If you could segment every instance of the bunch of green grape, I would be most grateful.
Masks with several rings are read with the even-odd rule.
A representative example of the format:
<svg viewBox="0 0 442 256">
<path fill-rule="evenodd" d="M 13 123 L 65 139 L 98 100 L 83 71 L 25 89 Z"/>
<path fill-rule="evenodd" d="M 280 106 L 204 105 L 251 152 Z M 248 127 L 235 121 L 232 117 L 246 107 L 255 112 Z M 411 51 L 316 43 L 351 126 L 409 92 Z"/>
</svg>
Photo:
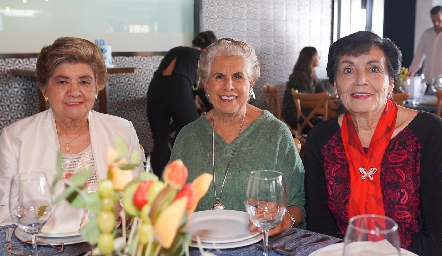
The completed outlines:
<svg viewBox="0 0 442 256">
<path fill-rule="evenodd" d="M 113 252 L 114 244 L 114 232 L 116 220 L 115 219 L 115 205 L 119 200 L 119 196 L 114 190 L 112 181 L 108 179 L 105 179 L 98 182 L 98 192 L 100 200 L 100 210 L 98 214 L 97 223 L 100 231 L 100 235 L 98 239 L 98 246 L 100 253 L 105 254 L 110 254 Z"/>
</svg>

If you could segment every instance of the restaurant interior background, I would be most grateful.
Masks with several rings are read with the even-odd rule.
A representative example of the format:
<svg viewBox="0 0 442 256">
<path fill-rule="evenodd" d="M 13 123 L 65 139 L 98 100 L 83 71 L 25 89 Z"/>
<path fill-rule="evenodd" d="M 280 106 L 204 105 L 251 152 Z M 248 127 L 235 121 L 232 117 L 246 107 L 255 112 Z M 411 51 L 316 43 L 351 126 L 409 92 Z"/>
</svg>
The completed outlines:
<svg viewBox="0 0 442 256">
<path fill-rule="evenodd" d="M 396 42 L 404 53 L 404 67 L 411 63 L 414 49 L 424 29 L 432 26 L 428 13 L 432 6 L 442 4 L 442 0 L 266 0 L 129 0 L 122 1 L 89 0 L 1 0 L 0 5 L 0 129 L 18 120 L 39 113 L 38 89 L 34 78 L 18 76 L 11 73 L 13 69 L 35 69 L 36 56 L 42 46 L 52 43 L 58 36 L 78 36 L 92 41 L 101 40 L 112 47 L 114 65 L 118 67 L 134 67 L 136 72 L 110 75 L 108 84 L 109 96 L 109 114 L 123 117 L 133 122 L 141 143 L 148 153 L 153 147 L 146 113 L 146 94 L 152 75 L 167 50 L 177 45 L 189 45 L 195 33 L 205 30 L 213 30 L 219 38 L 228 37 L 248 42 L 255 48 L 261 65 L 261 75 L 255 86 L 256 99 L 251 103 L 266 110 L 265 95 L 260 88 L 266 83 L 277 85 L 281 93 L 301 49 L 306 46 L 315 46 L 321 55 L 320 66 L 316 69 L 318 77 L 326 81 L 326 65 L 328 48 L 333 41 L 354 31 L 369 29 Z"/>
</svg>

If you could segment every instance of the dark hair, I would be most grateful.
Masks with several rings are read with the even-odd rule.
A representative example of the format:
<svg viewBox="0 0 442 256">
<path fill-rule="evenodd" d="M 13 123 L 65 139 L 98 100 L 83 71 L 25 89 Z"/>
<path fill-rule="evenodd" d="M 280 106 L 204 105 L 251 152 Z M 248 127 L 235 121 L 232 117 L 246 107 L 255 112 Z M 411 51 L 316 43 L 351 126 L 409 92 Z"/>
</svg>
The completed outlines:
<svg viewBox="0 0 442 256">
<path fill-rule="evenodd" d="M 335 76 L 337 72 L 337 68 L 340 60 L 344 55 L 357 57 L 363 54 L 368 54 L 373 47 L 377 47 L 383 51 L 386 58 L 388 75 L 396 81 L 401 71 L 402 53 L 394 43 L 389 38 L 382 38 L 370 31 L 360 31 L 341 38 L 332 44 L 329 49 L 327 68 L 327 73 L 330 83 L 333 84 L 335 80 Z"/>
<path fill-rule="evenodd" d="M 54 41 L 52 45 L 48 45 L 43 47 L 37 57 L 36 69 L 35 74 L 37 85 L 43 93 L 46 89 L 48 81 L 57 66 L 63 63 L 71 63 L 69 64 L 84 63 L 90 65 L 94 73 L 97 85 L 97 91 L 103 89 L 106 85 L 108 75 L 102 52 L 100 50 L 95 44 L 85 39 L 72 37 L 60 37 Z"/>
<path fill-rule="evenodd" d="M 192 45 L 195 47 L 201 47 L 199 48 L 204 49 L 206 48 L 211 44 L 217 40 L 217 39 L 213 31 L 203 31 L 205 32 L 200 32 L 192 41 Z"/>
<path fill-rule="evenodd" d="M 315 47 L 307 46 L 302 49 L 300 53 L 297 61 L 293 69 L 292 75 L 296 70 L 301 71 L 307 74 L 308 77 L 311 82 L 316 83 L 318 82 L 314 68 L 312 67 L 313 57 L 319 53 Z M 290 77 L 292 76 L 291 74 Z"/>
<path fill-rule="evenodd" d="M 442 7 L 440 6 L 434 6 L 430 11 L 430 15 L 435 15 L 440 12 L 442 12 Z"/>
</svg>

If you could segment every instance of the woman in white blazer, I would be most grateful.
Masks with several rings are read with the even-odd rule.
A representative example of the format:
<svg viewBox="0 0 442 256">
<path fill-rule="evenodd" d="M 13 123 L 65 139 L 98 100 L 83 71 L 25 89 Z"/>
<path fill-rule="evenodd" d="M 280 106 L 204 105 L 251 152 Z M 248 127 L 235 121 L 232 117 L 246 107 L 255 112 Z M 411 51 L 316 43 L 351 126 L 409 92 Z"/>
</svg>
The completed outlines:
<svg viewBox="0 0 442 256">
<path fill-rule="evenodd" d="M 10 178 L 17 173 L 28 171 L 42 171 L 46 173 L 51 185 L 55 173 L 57 152 L 61 151 L 63 158 L 63 172 L 72 174 L 91 167 L 96 171 L 87 181 L 88 191 L 94 191 L 99 180 L 107 177 L 106 153 L 107 147 L 115 147 L 114 142 L 117 136 L 121 137 L 129 148 L 129 152 L 136 150 L 140 151 L 139 141 L 135 130 L 131 122 L 122 118 L 96 112 L 92 110 L 99 91 L 106 86 L 108 74 L 102 55 L 98 47 L 91 42 L 80 38 L 63 37 L 55 40 L 53 44 L 42 48 L 37 60 L 36 71 L 36 78 L 38 86 L 45 98 L 49 103 L 50 109 L 14 123 L 3 129 L 0 138 L 0 179 L 3 184 L 0 188 L 0 226 L 13 223 L 9 215 L 8 199 Z M 42 231 L 51 232 L 73 232 L 78 231 L 86 216 L 83 211 L 74 209 L 66 202 L 62 202 L 55 210 L 48 223 L 44 226 Z M 63 184 L 58 184 L 56 195 L 64 189 Z"/>
</svg>

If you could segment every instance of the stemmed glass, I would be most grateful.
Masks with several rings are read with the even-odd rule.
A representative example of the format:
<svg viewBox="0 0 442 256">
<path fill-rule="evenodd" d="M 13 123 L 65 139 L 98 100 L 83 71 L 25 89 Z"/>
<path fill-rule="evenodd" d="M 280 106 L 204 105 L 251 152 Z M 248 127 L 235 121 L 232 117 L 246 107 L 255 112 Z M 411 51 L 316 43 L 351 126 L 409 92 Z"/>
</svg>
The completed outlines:
<svg viewBox="0 0 442 256">
<path fill-rule="evenodd" d="M 41 172 L 24 172 L 15 175 L 11 181 L 9 200 L 9 209 L 12 219 L 18 227 L 22 229 L 31 236 L 33 251 L 34 256 L 38 255 L 36 238 L 43 225 L 47 222 L 52 213 L 54 208 L 51 190 L 45 173 Z"/>
<path fill-rule="evenodd" d="M 372 256 L 387 255 L 391 255 L 400 256 L 400 240 L 398 232 L 398 224 L 391 218 L 385 216 L 370 214 L 356 216 L 350 219 L 344 240 L 344 247 L 343 256 L 361 256 L 368 255 Z"/>
<path fill-rule="evenodd" d="M 252 171 L 249 176 L 247 191 L 246 193 L 245 206 L 252 222 L 256 226 L 260 227 L 263 231 L 264 235 L 263 241 L 264 249 L 263 255 L 268 255 L 268 236 L 269 230 L 281 222 L 286 211 L 287 200 L 285 183 L 282 173 L 276 171 L 266 170 L 261 170 L 257 171 Z"/>
</svg>

